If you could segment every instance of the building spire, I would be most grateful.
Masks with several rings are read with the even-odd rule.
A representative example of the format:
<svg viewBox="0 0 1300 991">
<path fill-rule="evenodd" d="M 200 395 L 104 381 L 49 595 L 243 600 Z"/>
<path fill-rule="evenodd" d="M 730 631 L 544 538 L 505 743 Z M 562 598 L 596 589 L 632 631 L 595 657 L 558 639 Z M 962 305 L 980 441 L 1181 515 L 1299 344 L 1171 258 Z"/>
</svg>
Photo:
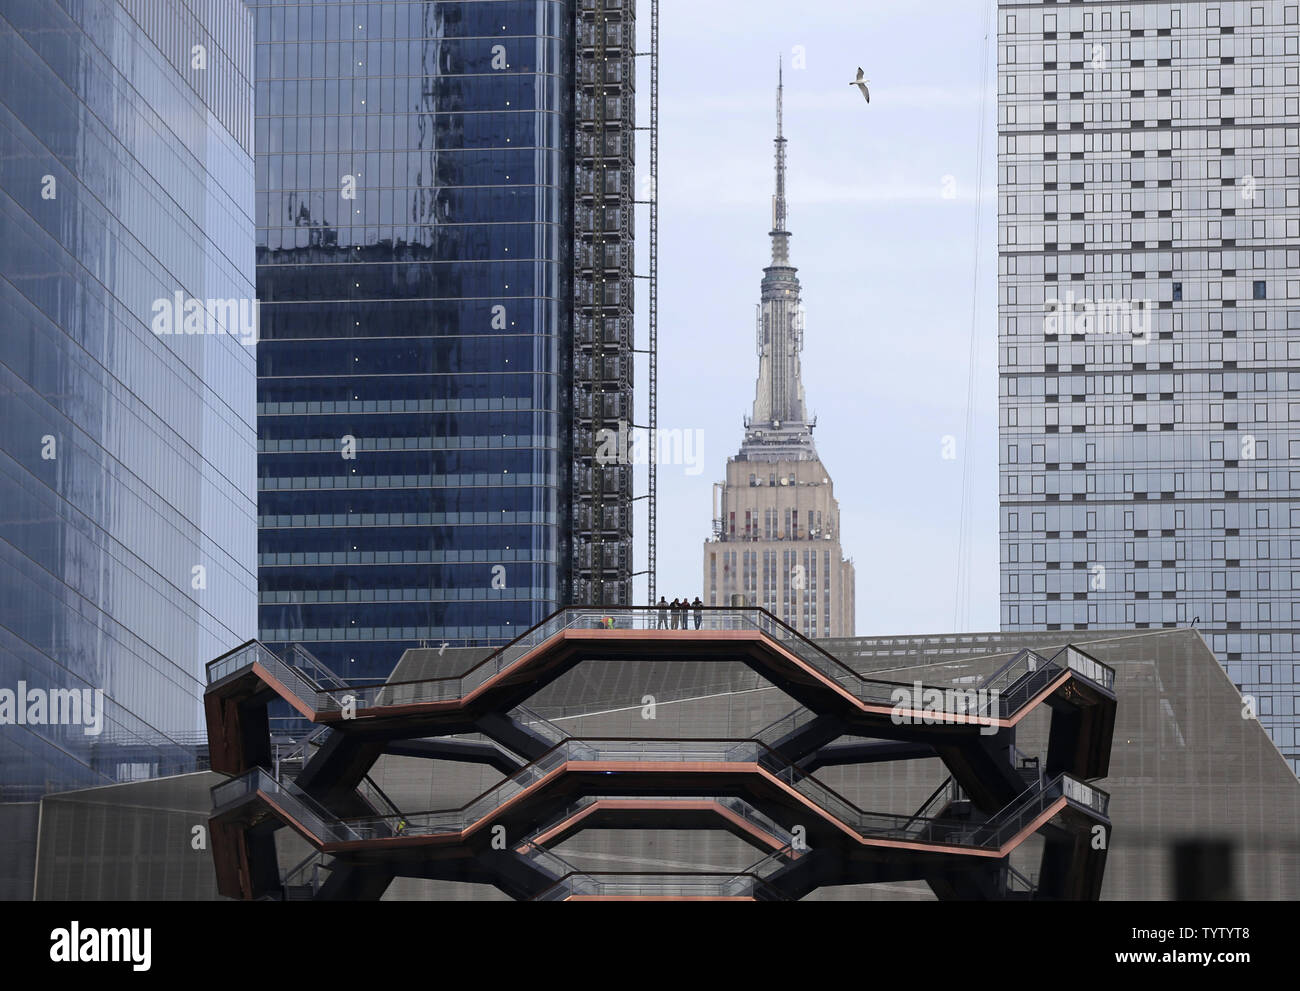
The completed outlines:
<svg viewBox="0 0 1300 991">
<path fill-rule="evenodd" d="M 755 337 L 759 371 L 752 417 L 748 419 L 741 457 L 753 460 L 805 460 L 817 457 L 812 440 L 813 423 L 806 412 L 799 357 L 803 347 L 803 323 L 800 302 L 800 287 L 795 268 L 790 264 L 786 190 L 786 141 L 783 130 L 783 65 L 779 65 L 776 107 L 775 169 L 776 173 L 772 228 L 772 264 L 765 269 Z"/>
<path fill-rule="evenodd" d="M 775 193 L 773 200 L 772 263 L 775 267 L 789 265 L 789 242 L 790 234 L 787 228 L 786 175 L 786 140 L 783 134 L 783 58 L 780 57 L 776 106 L 777 128 L 775 143 L 775 166 L 776 170 Z"/>
</svg>

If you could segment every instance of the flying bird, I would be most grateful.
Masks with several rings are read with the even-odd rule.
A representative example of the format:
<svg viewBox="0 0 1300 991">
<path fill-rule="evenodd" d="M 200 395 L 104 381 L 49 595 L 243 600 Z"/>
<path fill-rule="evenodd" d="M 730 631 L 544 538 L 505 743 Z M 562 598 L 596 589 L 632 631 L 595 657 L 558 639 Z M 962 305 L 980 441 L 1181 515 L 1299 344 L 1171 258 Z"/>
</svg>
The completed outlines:
<svg viewBox="0 0 1300 991">
<path fill-rule="evenodd" d="M 870 97 L 868 86 L 869 80 L 864 80 L 864 71 L 860 66 L 857 71 L 856 79 L 849 83 L 850 86 L 857 86 L 863 94 L 864 98 L 869 105 Z"/>
</svg>

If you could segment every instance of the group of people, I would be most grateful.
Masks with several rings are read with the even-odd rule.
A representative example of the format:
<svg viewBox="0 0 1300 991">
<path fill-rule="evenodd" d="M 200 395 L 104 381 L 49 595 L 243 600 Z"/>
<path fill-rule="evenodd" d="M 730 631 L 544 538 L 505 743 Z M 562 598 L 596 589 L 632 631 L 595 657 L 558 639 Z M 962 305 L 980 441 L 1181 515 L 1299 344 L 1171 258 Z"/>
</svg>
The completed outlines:
<svg viewBox="0 0 1300 991">
<path fill-rule="evenodd" d="M 698 594 L 692 603 L 685 598 L 675 599 L 670 603 L 662 596 L 656 606 L 658 613 L 657 625 L 659 629 L 688 629 L 688 612 L 693 609 L 694 625 L 696 630 L 700 629 L 703 616 L 703 603 Z"/>
</svg>

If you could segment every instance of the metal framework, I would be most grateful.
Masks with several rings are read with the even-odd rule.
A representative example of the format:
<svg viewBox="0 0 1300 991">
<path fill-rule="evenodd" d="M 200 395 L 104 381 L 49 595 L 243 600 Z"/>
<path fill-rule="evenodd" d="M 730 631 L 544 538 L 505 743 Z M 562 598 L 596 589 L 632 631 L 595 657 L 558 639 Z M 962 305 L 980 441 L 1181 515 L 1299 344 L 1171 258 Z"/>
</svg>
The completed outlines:
<svg viewBox="0 0 1300 991">
<path fill-rule="evenodd" d="M 631 600 L 633 470 L 628 457 L 633 409 L 634 299 L 633 244 L 634 238 L 635 0 L 578 0 L 575 6 L 576 31 L 575 78 L 576 138 L 575 142 L 573 431 L 574 435 L 572 601 L 581 604 L 627 605 Z"/>
<path fill-rule="evenodd" d="M 237 898 L 378 899 L 396 876 L 486 883 L 520 899 L 654 898 L 797 899 L 821 886 L 924 880 L 941 899 L 1096 899 L 1100 893 L 1110 829 L 1107 794 L 1088 782 L 1108 774 L 1116 704 L 1114 671 L 1072 644 L 1047 655 L 1024 649 L 979 682 L 915 687 L 911 702 L 899 705 L 898 685 L 860 673 L 761 609 L 698 609 L 694 629 L 656 608 L 566 608 L 455 676 L 411 658 L 424 679 L 350 686 L 295 648 L 280 657 L 255 640 L 209 663 L 205 698 L 212 768 L 232 777 L 213 788 L 212 847 L 220 893 Z M 623 661 L 714 667 L 736 661 L 790 696 L 796 708 L 747 737 L 574 737 L 524 704 L 577 665 Z M 710 870 L 611 876 L 576 869 L 552 849 L 570 835 L 591 828 L 729 830 L 762 852 L 747 870 L 724 875 Z M 468 803 L 430 811 L 400 810 L 369 776 L 383 754 L 492 765 L 506 778 Z M 822 767 L 937 758 L 950 774 L 919 808 L 866 811 L 826 786 L 815 774 Z M 266 707 L 280 698 L 318 724 L 303 744 L 296 774 L 274 765 Z M 1049 721 L 1045 747 L 1033 756 L 1015 747 L 1017 725 L 1037 711 Z M 314 851 L 297 865 L 281 868 L 274 833 L 285 826 L 299 834 Z M 1010 859 L 1038 853 L 1040 867 L 1033 882 L 1017 872 Z"/>
<path fill-rule="evenodd" d="M 651 0 L 651 46 L 649 54 L 651 69 L 650 142 L 651 195 L 649 205 L 649 244 L 648 355 L 649 376 L 648 421 L 651 441 L 657 450 L 658 427 L 657 404 L 658 382 L 658 211 L 659 141 L 658 118 L 659 84 L 659 0 Z M 648 585 L 648 602 L 656 601 L 657 551 L 657 457 L 650 457 L 648 469 L 647 563 Z"/>
</svg>

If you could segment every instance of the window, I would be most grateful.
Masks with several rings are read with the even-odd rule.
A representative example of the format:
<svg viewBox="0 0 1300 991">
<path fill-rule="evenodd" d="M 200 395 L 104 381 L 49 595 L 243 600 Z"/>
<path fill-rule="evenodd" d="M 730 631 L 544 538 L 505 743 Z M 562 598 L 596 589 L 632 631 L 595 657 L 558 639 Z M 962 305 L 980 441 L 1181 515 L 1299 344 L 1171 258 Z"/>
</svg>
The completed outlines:
<svg viewBox="0 0 1300 991">
<path fill-rule="evenodd" d="M 1175 282 L 1173 285 L 1173 301 L 1176 302 L 1182 301 L 1183 295 L 1183 287 L 1181 282 Z"/>
<path fill-rule="evenodd" d="M 1253 281 L 1253 298 L 1257 300 L 1267 299 L 1267 282 L 1262 280 Z"/>
</svg>

